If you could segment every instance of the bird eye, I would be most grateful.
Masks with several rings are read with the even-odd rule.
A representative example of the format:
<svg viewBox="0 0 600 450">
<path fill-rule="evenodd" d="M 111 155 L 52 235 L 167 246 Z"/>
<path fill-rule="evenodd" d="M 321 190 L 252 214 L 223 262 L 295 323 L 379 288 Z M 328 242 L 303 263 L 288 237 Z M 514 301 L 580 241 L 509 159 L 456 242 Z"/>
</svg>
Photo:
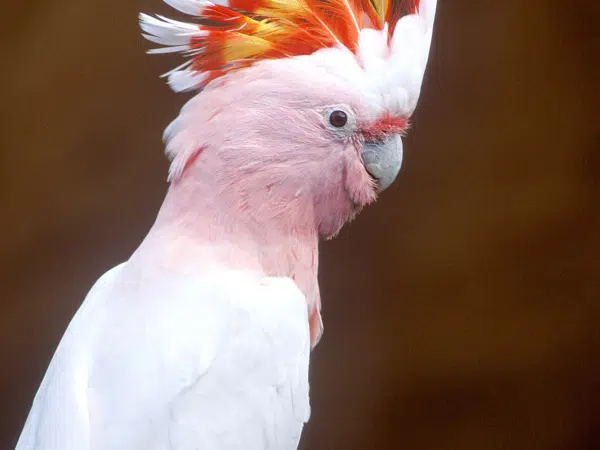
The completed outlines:
<svg viewBox="0 0 600 450">
<path fill-rule="evenodd" d="M 343 111 L 339 110 L 334 110 L 330 115 L 329 120 L 331 125 L 337 128 L 340 128 L 345 126 L 348 120 L 348 118 L 347 114 Z"/>
</svg>

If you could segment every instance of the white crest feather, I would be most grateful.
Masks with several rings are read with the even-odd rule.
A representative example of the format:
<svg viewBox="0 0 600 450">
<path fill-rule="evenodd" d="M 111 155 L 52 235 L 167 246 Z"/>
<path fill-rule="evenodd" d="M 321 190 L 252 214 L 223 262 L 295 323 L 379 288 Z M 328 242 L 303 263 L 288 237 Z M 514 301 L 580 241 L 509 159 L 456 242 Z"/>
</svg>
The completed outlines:
<svg viewBox="0 0 600 450">
<path fill-rule="evenodd" d="M 357 29 L 359 37 L 355 52 L 373 87 L 384 96 L 391 113 L 410 116 L 416 107 L 429 55 L 437 4 L 437 0 L 421 0 L 414 3 L 413 13 L 400 18 L 395 24 L 381 24 L 381 29 L 361 28 L 354 9 L 349 0 L 337 0 L 343 9 L 348 9 L 350 21 L 349 27 Z M 165 74 L 172 89 L 179 92 L 201 88 L 216 76 L 217 71 L 234 69 L 240 61 L 225 60 L 224 67 L 203 67 L 202 63 L 207 55 L 212 56 L 216 49 L 207 52 L 211 42 L 211 32 L 223 33 L 212 25 L 186 23 L 159 16 L 153 17 L 140 13 L 141 26 L 147 39 L 166 47 L 150 50 L 149 53 L 180 53 L 197 62 L 192 66 L 189 61 Z M 167 4 L 181 12 L 199 18 L 204 17 L 205 9 L 218 4 L 226 6 L 228 0 L 164 0 Z M 339 48 L 344 47 L 327 24 L 321 21 L 339 45 L 328 48 Z M 270 20 L 286 33 L 285 22 L 278 22 L 275 14 Z M 301 0 L 277 0 L 275 10 L 289 2 L 295 3 Z M 245 25 L 227 30 L 232 33 L 241 33 Z M 324 4 L 333 0 L 323 0 Z M 393 36 L 388 34 L 393 28 Z M 222 27 L 227 27 L 224 20 Z"/>
<path fill-rule="evenodd" d="M 203 82 L 206 77 L 206 73 L 200 73 L 196 71 L 188 69 L 180 70 L 172 71 L 166 75 L 168 78 L 168 85 L 176 92 L 185 92 L 194 89 Z"/>
<path fill-rule="evenodd" d="M 189 42 L 192 37 L 205 35 L 205 32 L 199 29 L 197 25 L 187 23 L 174 20 L 160 16 L 154 17 L 141 13 L 139 17 L 142 30 L 146 33 L 143 37 L 155 43 L 170 46 L 177 46 L 177 49 L 169 48 L 150 51 L 156 53 L 173 52 L 182 51 L 181 48 L 185 49 L 189 49 Z"/>
<path fill-rule="evenodd" d="M 202 9 L 204 7 L 212 3 L 206 0 L 164 0 L 165 4 L 166 3 L 175 9 L 185 14 L 197 16 Z"/>
<path fill-rule="evenodd" d="M 392 94 L 388 99 L 390 110 L 401 112 L 407 115 L 411 115 L 416 107 L 429 57 L 430 47 L 432 39 L 437 0 L 421 0 L 418 12 L 401 18 L 397 23 L 391 41 L 390 55 L 386 62 L 386 68 L 383 72 L 387 74 L 385 83 L 389 84 L 389 89 Z"/>
</svg>

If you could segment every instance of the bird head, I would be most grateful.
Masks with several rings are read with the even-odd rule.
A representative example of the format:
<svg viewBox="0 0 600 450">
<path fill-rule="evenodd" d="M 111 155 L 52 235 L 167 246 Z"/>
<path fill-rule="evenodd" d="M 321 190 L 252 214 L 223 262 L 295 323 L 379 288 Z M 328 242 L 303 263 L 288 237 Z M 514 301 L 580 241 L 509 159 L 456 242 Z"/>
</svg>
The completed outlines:
<svg viewBox="0 0 600 450">
<path fill-rule="evenodd" d="M 248 205 L 252 198 L 260 198 L 251 208 L 266 210 L 265 197 L 270 205 L 270 214 L 288 215 L 291 223 L 309 216 L 321 236 L 330 237 L 336 234 L 344 223 L 372 201 L 395 180 L 402 162 L 402 138 L 417 103 L 428 57 L 436 5 L 436 0 L 230 0 L 228 4 L 218 4 L 203 0 L 164 0 L 176 9 L 197 19 L 197 23 L 180 22 L 160 16 L 141 15 L 141 25 L 147 39 L 165 46 L 149 52 L 154 53 L 179 52 L 188 58 L 182 65 L 166 74 L 170 86 L 176 91 L 200 90 L 184 107 L 179 116 L 166 130 L 167 152 L 172 160 L 169 178 L 173 184 L 187 176 L 211 176 L 218 180 L 217 186 L 234 193 Z M 269 194 L 255 196 L 256 191 Z"/>
</svg>

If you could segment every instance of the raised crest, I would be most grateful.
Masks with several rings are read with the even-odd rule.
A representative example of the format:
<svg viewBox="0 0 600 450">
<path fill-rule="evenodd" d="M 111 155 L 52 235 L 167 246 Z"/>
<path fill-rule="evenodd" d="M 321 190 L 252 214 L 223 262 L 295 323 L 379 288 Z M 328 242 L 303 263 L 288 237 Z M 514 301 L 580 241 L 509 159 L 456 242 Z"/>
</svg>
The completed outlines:
<svg viewBox="0 0 600 450">
<path fill-rule="evenodd" d="M 242 68 L 264 59 L 275 59 L 310 54 L 324 48 L 343 47 L 354 53 L 358 52 L 361 31 L 370 28 L 386 33 L 390 43 L 399 20 L 404 16 L 418 14 L 421 4 L 428 0 L 229 0 L 228 4 L 216 3 L 205 0 L 165 0 L 169 5 L 183 13 L 194 17 L 198 23 L 181 22 L 160 16 L 140 15 L 141 26 L 148 40 L 166 46 L 161 48 L 150 50 L 149 53 L 182 53 L 188 60 L 167 74 L 172 89 L 179 91 L 201 88 L 214 79 L 230 71 Z"/>
</svg>

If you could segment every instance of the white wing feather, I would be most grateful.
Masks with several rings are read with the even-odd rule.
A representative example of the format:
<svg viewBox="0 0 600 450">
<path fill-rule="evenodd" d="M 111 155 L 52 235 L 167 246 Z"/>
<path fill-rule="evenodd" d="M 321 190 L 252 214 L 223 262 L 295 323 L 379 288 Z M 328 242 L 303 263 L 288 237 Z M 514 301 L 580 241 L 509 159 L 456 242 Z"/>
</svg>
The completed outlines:
<svg viewBox="0 0 600 450">
<path fill-rule="evenodd" d="M 308 391 L 309 334 L 306 301 L 292 280 L 283 278 L 263 278 L 250 272 L 220 271 L 201 277 L 184 276 L 143 283 L 125 264 L 112 269 L 97 282 L 69 326 L 55 354 L 40 388 L 17 446 L 17 450 L 235 450 L 296 449 L 303 426 L 310 414 Z"/>
</svg>

